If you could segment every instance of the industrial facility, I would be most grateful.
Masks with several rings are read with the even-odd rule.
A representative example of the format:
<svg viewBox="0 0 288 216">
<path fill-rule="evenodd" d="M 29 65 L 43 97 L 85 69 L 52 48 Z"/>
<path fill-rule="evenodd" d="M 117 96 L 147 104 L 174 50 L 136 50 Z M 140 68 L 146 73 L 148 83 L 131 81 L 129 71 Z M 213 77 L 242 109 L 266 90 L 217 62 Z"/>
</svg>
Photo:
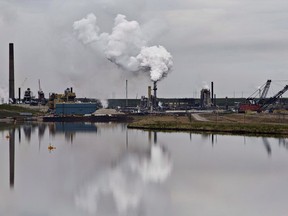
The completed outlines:
<svg viewBox="0 0 288 216">
<path fill-rule="evenodd" d="M 127 79 L 126 82 L 126 99 L 108 99 L 108 108 L 115 109 L 124 113 L 150 113 L 172 111 L 182 111 L 180 112 L 191 110 L 220 110 L 244 112 L 257 112 L 272 111 L 275 109 L 287 109 L 288 99 L 286 98 L 282 98 L 282 96 L 288 89 L 288 85 L 287 85 L 273 96 L 267 99 L 268 92 L 272 81 L 269 80 L 248 98 L 216 98 L 216 94 L 214 92 L 214 82 L 211 82 L 211 88 L 206 87 L 201 90 L 198 98 L 162 98 L 157 96 L 157 81 L 152 82 L 153 86 L 148 86 L 147 95 L 141 97 L 141 99 L 128 99 L 127 95 Z M 84 99 L 76 98 L 76 95 L 72 87 L 65 89 L 64 93 L 50 93 L 48 98 L 46 98 L 40 84 L 40 80 L 38 80 L 39 86 L 37 98 L 33 93 L 31 89 L 27 88 L 24 93 L 23 97 L 21 97 L 21 87 L 18 88 L 18 98 L 16 98 L 15 93 L 14 56 L 14 44 L 10 42 L 9 47 L 9 103 L 16 104 L 22 104 L 34 106 L 48 106 L 50 113 L 58 116 L 71 115 L 79 115 L 92 114 L 98 109 L 102 107 L 100 101 L 96 99 Z"/>
</svg>

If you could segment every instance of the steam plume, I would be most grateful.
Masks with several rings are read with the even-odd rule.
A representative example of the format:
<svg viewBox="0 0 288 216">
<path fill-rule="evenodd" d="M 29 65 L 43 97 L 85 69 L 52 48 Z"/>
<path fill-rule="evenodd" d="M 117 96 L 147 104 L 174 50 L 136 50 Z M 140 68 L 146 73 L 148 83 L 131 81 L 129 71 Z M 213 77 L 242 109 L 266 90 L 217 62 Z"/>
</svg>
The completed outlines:
<svg viewBox="0 0 288 216">
<path fill-rule="evenodd" d="M 106 58 L 127 71 L 134 72 L 149 72 L 152 81 L 159 81 L 171 71 L 173 65 L 172 56 L 163 46 L 154 46 L 148 47 L 142 31 L 141 27 L 137 21 L 128 21 L 124 15 L 118 14 L 114 21 L 114 26 L 111 34 L 105 33 L 100 33 L 100 29 L 97 24 L 97 17 L 93 14 L 89 14 L 84 18 L 73 23 L 73 28 L 79 40 L 86 44 L 96 44 L 97 49 L 104 53 Z"/>
<path fill-rule="evenodd" d="M 6 88 L 0 88 L 0 104 L 5 100 L 3 99 L 7 99 L 9 96 L 8 89 Z"/>
</svg>

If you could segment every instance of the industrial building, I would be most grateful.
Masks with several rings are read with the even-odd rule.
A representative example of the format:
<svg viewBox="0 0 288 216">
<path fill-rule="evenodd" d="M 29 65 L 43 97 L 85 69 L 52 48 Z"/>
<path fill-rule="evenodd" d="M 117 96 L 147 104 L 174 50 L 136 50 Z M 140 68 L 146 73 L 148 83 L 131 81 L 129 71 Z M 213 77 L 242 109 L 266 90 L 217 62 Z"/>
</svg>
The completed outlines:
<svg viewBox="0 0 288 216">
<path fill-rule="evenodd" d="M 147 96 L 142 96 L 141 99 L 127 99 L 127 81 L 126 79 L 126 99 L 108 99 L 108 108 L 112 108 L 127 112 L 147 113 L 152 112 L 163 112 L 167 110 L 180 110 L 203 109 L 212 109 L 239 110 L 240 112 L 253 111 L 261 111 L 277 108 L 287 109 L 288 98 L 282 98 L 282 96 L 288 89 L 288 85 L 287 85 L 275 95 L 270 98 L 266 98 L 267 93 L 272 80 L 267 81 L 260 97 L 236 98 L 216 98 L 216 94 L 214 94 L 214 83 L 211 81 L 211 88 L 203 88 L 200 93 L 199 98 L 162 98 L 157 96 L 157 82 L 153 82 L 153 88 L 149 85 Z M 76 100 L 76 95 L 72 88 L 67 88 L 64 92 L 64 94 L 50 93 L 48 100 L 46 99 L 39 82 L 38 98 L 35 98 L 30 88 L 27 88 L 24 94 L 23 100 L 21 100 L 21 88 L 19 88 L 19 97 L 17 102 L 15 95 L 14 55 L 14 44 L 10 42 L 9 47 L 9 103 L 23 103 L 33 105 L 44 105 L 48 102 L 49 110 L 57 115 L 76 115 L 91 114 L 101 107 L 100 101 L 96 99 L 90 99 L 85 98 L 82 100 L 78 99 Z"/>
</svg>

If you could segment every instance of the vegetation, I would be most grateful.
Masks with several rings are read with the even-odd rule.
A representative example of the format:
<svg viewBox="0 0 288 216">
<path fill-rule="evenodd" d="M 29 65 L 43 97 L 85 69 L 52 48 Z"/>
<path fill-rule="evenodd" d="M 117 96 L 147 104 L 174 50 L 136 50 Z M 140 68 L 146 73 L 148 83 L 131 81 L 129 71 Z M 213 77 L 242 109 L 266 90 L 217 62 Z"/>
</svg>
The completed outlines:
<svg viewBox="0 0 288 216">
<path fill-rule="evenodd" d="M 19 105 L 1 104 L 0 107 L 0 118 L 12 117 L 13 118 L 22 116 L 19 114 L 24 113 L 30 113 L 35 116 L 37 116 L 42 114 L 44 113 L 40 110 L 29 106 L 22 105 L 24 106 Z"/>
<path fill-rule="evenodd" d="M 251 115 L 245 114 L 220 114 L 202 114 L 201 116 L 208 120 L 206 121 L 200 121 L 193 118 L 190 114 L 185 116 L 151 116 L 139 117 L 135 118 L 133 122 L 128 125 L 129 128 L 149 129 L 158 130 L 188 131 L 201 132 L 225 133 L 234 134 L 266 135 L 275 135 L 288 136 L 288 120 L 286 115 L 264 114 L 255 114 Z"/>
</svg>

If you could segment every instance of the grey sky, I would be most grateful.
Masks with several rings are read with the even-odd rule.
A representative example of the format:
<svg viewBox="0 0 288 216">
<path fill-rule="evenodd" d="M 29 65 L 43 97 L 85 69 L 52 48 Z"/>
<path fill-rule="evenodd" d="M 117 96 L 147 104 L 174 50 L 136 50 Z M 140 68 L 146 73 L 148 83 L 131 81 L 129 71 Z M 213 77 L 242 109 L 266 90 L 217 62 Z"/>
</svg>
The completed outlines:
<svg viewBox="0 0 288 216">
<path fill-rule="evenodd" d="M 277 80 L 287 80 L 272 87 L 270 93 L 274 94 L 287 83 L 288 31 L 288 2 L 283 0 L 181 0 L 160 0 L 156 1 L 148 0 L 84 0 L 80 1 L 72 0 L 0 0 L 0 69 L 1 73 L 0 86 L 0 98 L 8 88 L 8 43 L 12 41 L 15 45 L 15 66 L 16 88 L 20 87 L 25 88 L 30 87 L 35 94 L 38 89 L 38 79 L 40 79 L 42 88 L 46 94 L 50 92 L 61 92 L 67 87 L 74 87 L 77 96 L 82 97 L 108 98 L 125 96 L 125 80 L 129 79 L 129 98 L 136 98 L 147 94 L 147 86 L 151 84 L 148 76 L 134 76 L 118 68 L 110 62 L 101 54 L 82 44 L 73 33 L 72 23 L 93 12 L 97 17 L 97 21 L 102 31 L 111 32 L 115 16 L 119 14 L 125 14 L 128 20 L 136 20 L 145 31 L 149 46 L 162 45 L 172 54 L 174 63 L 173 71 L 164 79 L 158 83 L 158 97 L 199 97 L 199 92 L 204 85 L 214 81 L 216 97 L 232 97 L 249 96 L 262 84 L 268 79 Z"/>
</svg>

